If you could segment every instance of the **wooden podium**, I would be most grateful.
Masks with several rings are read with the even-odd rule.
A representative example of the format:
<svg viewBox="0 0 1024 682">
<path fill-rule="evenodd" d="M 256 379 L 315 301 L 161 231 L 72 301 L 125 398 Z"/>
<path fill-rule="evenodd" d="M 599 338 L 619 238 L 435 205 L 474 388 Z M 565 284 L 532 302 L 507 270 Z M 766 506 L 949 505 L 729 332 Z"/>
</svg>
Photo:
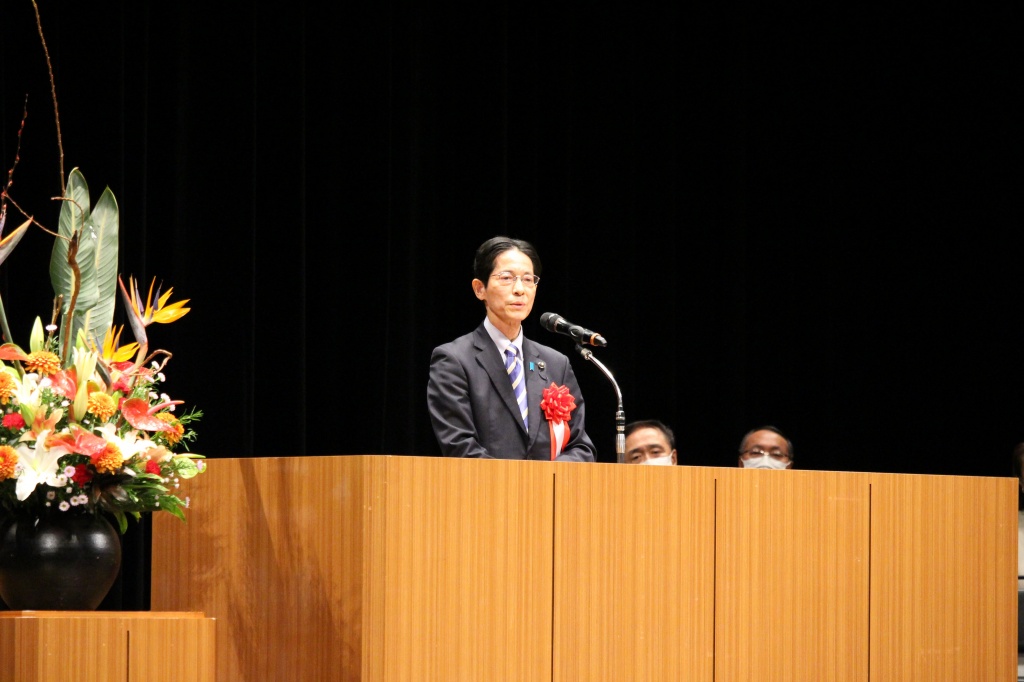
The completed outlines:
<svg viewBox="0 0 1024 682">
<path fill-rule="evenodd" d="M 215 678 L 215 630 L 213 620 L 200 613 L 29 611 L 0 611 L 0 679 L 21 682 L 40 682 L 58 680 L 85 682 L 212 682 Z"/>
<path fill-rule="evenodd" d="M 517 681 L 674 680 L 1013 680 L 1016 674 L 1016 479 L 996 478 L 451 459 L 398 456 L 210 459 L 207 473 L 190 481 L 188 522 L 154 517 L 152 603 L 155 610 L 204 612 L 217 620 L 217 680 Z"/>
</svg>

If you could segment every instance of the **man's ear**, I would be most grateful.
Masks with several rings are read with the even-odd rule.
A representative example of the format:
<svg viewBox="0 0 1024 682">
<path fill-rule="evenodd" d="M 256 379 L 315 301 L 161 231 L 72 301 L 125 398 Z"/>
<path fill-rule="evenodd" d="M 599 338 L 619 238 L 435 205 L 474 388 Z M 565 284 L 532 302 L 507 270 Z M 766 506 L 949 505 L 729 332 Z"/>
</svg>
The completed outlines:
<svg viewBox="0 0 1024 682">
<path fill-rule="evenodd" d="M 672 464 L 675 465 L 678 463 L 677 460 L 677 450 L 673 449 L 671 453 L 672 460 Z"/>
<path fill-rule="evenodd" d="M 480 300 L 484 300 L 485 296 L 485 284 L 481 280 L 477 279 L 472 279 L 472 286 L 475 296 Z"/>
</svg>

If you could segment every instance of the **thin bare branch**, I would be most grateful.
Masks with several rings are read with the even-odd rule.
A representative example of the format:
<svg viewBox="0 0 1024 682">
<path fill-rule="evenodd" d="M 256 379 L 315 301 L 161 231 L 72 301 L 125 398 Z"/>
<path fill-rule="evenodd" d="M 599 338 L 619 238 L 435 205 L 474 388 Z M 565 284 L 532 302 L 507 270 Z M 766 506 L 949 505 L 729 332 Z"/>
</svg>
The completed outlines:
<svg viewBox="0 0 1024 682">
<path fill-rule="evenodd" d="M 14 159 L 8 173 L 7 183 L 0 192 L 0 214 L 5 215 L 9 191 L 13 184 L 13 174 L 20 160 L 20 150 L 22 141 L 22 137 L 27 117 L 27 106 L 28 96 L 26 93 L 21 123 L 17 134 Z"/>
<path fill-rule="evenodd" d="M 50 82 L 56 127 L 59 156 L 59 163 L 61 190 L 61 195 L 66 194 L 65 178 L 64 173 L 64 154 L 63 150 L 54 74 L 48 49 L 43 32 L 39 10 L 36 0 L 32 0 L 35 13 L 38 32 L 40 37 L 45 56 Z"/>
</svg>

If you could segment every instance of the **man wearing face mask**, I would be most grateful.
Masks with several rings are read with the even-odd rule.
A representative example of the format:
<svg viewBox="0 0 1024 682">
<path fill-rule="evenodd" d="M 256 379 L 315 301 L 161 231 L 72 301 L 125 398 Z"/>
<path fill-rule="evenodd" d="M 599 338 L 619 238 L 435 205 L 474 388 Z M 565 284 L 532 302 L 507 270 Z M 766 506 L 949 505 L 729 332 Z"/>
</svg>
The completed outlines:
<svg viewBox="0 0 1024 682">
<path fill-rule="evenodd" d="M 657 420 L 642 420 L 629 423 L 625 429 L 625 463 L 634 464 L 659 465 L 677 465 L 677 454 L 674 444 L 674 434 L 668 426 Z"/>
<path fill-rule="evenodd" d="M 766 425 L 749 431 L 740 442 L 738 466 L 746 468 L 772 469 L 781 470 L 793 468 L 793 447 L 791 441 L 779 430 L 773 426 Z"/>
</svg>

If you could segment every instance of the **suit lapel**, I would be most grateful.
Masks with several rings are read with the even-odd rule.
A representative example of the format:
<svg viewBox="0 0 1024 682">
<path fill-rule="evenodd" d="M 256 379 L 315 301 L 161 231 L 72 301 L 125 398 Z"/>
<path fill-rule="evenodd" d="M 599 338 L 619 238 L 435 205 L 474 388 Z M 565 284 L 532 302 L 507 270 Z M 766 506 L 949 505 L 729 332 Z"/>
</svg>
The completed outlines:
<svg viewBox="0 0 1024 682">
<path fill-rule="evenodd" d="M 518 404 L 507 372 L 494 344 L 482 323 L 476 330 L 475 344 L 477 352 L 477 362 L 487 374 L 498 395 L 509 411 L 513 414 L 521 432 L 525 432 Z M 532 414 L 533 410 L 532 399 L 529 394 L 531 385 L 527 379 L 528 404 L 530 411 L 529 416 L 531 432 L 533 428 Z"/>
<path fill-rule="evenodd" d="M 529 423 L 529 441 L 531 446 L 537 439 L 541 431 L 548 428 L 540 405 L 542 400 L 543 392 L 550 384 L 549 370 L 530 341 L 524 338 L 524 356 L 527 381 L 527 394 L 529 409 L 528 419 Z"/>
</svg>

